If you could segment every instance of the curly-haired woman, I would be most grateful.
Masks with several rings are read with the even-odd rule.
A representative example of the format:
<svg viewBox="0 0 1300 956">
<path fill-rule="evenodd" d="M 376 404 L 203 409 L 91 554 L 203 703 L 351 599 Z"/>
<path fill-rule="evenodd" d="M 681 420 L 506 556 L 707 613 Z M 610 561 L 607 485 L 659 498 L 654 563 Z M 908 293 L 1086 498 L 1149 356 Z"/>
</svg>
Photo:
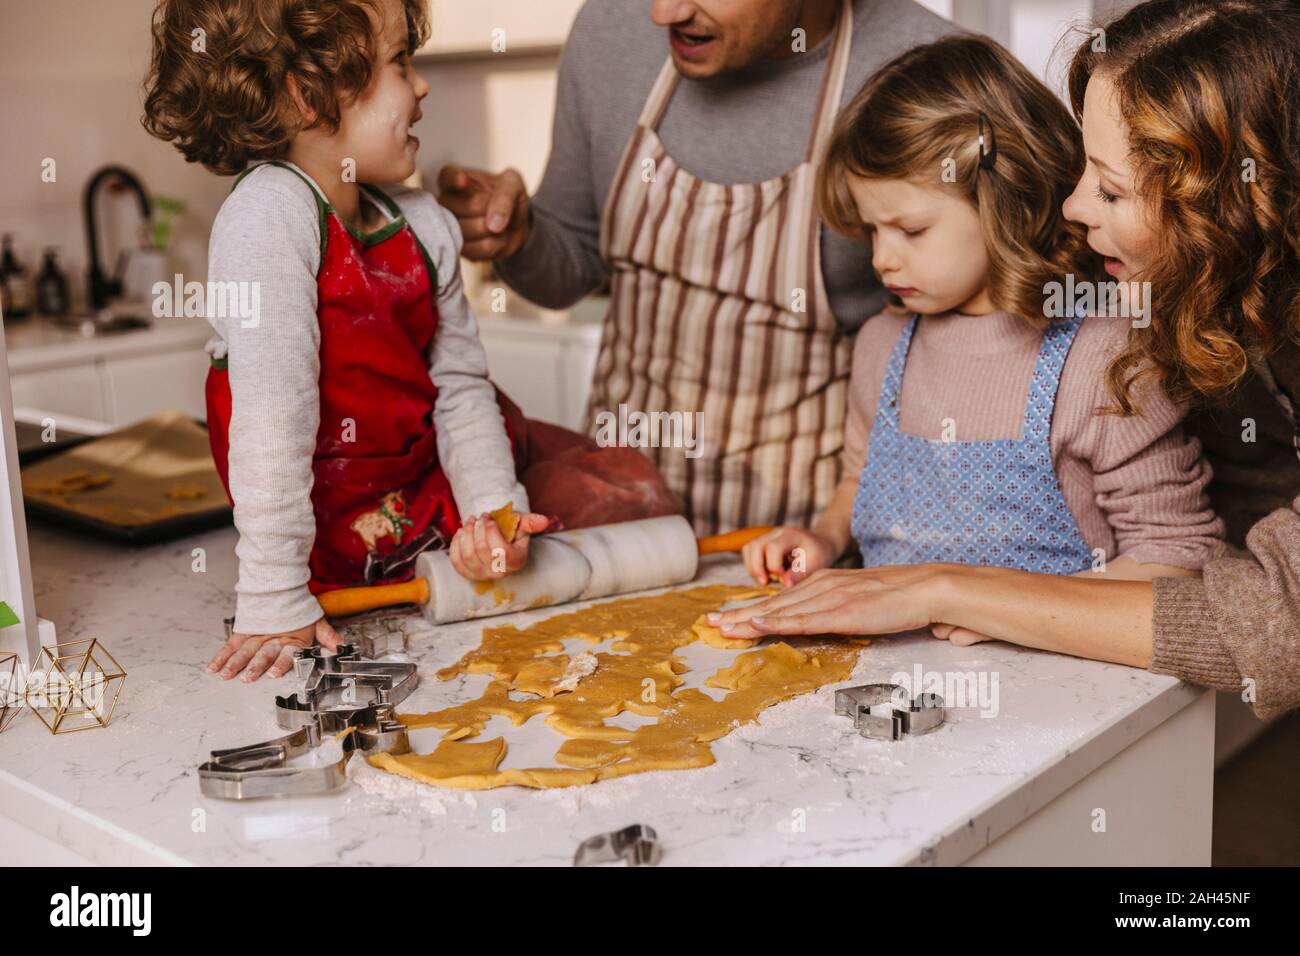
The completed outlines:
<svg viewBox="0 0 1300 956">
<path fill-rule="evenodd" d="M 768 633 L 890 633 L 923 626 L 958 644 L 992 638 L 1084 657 L 1141 666 L 1207 686 L 1247 693 L 1261 717 L 1300 706 L 1300 443 L 1296 422 L 1300 391 L 1300 4 L 1286 0 L 1148 0 L 1104 27 L 1104 47 L 1090 35 L 1073 58 L 1069 78 L 1073 108 L 1082 121 L 1086 168 L 1063 212 L 1086 227 L 1088 241 L 1117 281 L 1151 283 L 1150 325 L 1133 329 L 1106 374 L 1114 414 L 1133 416 L 1148 404 L 1141 385 L 1157 381 L 1172 399 L 1193 403 L 1191 427 L 1204 443 L 1216 473 L 1209 492 L 1238 550 L 1208 562 L 1201 576 L 1122 581 L 950 563 L 925 563 L 819 573 L 760 605 L 716 616 L 725 633 L 741 638 Z"/>
</svg>

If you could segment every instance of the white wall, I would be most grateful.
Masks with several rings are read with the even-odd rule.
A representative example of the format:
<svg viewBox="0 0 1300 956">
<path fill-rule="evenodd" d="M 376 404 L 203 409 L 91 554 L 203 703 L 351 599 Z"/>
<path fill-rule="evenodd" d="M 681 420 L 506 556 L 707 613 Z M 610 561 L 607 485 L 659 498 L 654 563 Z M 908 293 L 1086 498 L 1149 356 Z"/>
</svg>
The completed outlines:
<svg viewBox="0 0 1300 956">
<path fill-rule="evenodd" d="M 109 162 L 127 166 L 139 176 L 149 192 L 184 199 L 191 211 L 180 223 L 170 251 L 173 268 L 196 280 L 206 279 L 207 231 L 232 182 L 187 162 L 173 147 L 153 139 L 141 128 L 142 84 L 149 58 L 149 21 L 155 0 L 0 0 L 0 211 L 0 232 L 14 232 L 20 257 L 31 270 L 39 266 L 42 249 L 55 244 L 71 280 L 76 305 L 84 301 L 87 254 L 81 207 L 82 190 L 93 171 Z M 557 56 L 544 53 L 525 57 L 490 57 L 477 61 L 420 60 L 419 68 L 432 86 L 419 129 L 422 141 L 420 168 L 429 186 L 437 169 L 447 161 L 520 168 L 530 185 L 537 184 L 548 152 Z M 511 5 L 532 13 L 515 24 L 506 16 L 509 45 L 532 47 L 559 39 L 567 29 L 579 0 L 555 0 L 561 17 L 552 37 L 540 30 L 535 4 L 525 0 L 497 0 L 484 23 L 495 23 Z M 101 248 L 117 250 L 133 239 L 137 213 L 129 196 L 102 198 Z M 465 48 L 479 35 L 486 50 L 491 30 L 474 28 L 463 7 L 438 0 L 434 16 L 448 47 Z M 56 162 L 56 181 L 41 182 L 42 162 L 49 157 Z"/>
<path fill-rule="evenodd" d="M 84 296 L 87 251 L 81 212 L 81 192 L 93 171 L 109 161 L 132 168 L 150 192 L 184 199 L 192 211 L 179 225 L 172 249 L 175 268 L 205 278 L 207 232 L 229 184 L 185 160 L 175 149 L 150 137 L 141 126 L 141 84 L 148 65 L 152 0 L 4 0 L 0 23 L 0 207 L 0 231 L 17 233 L 19 251 L 30 270 L 40 265 L 38 255 L 46 245 L 58 245 L 78 303 Z M 123 248 L 112 236 L 130 239 L 138 214 L 130 198 L 105 199 L 101 247 Z M 42 163 L 47 157 L 56 161 L 56 182 L 41 182 Z"/>
</svg>

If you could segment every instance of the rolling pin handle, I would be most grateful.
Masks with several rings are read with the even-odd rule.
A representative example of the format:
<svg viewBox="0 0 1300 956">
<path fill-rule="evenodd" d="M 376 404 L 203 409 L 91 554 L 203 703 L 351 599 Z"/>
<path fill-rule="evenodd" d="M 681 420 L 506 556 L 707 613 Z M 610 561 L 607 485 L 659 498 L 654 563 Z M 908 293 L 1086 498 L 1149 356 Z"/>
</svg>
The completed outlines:
<svg viewBox="0 0 1300 956">
<path fill-rule="evenodd" d="M 429 602 L 429 583 L 422 577 L 417 577 L 410 581 L 396 584 L 337 589 L 319 594 L 317 599 L 327 617 L 345 616 L 379 608 L 409 603 L 424 605 Z"/>
<path fill-rule="evenodd" d="M 774 526 L 762 526 L 736 530 L 725 534 L 699 538 L 698 551 L 700 555 L 719 553 L 739 552 L 750 542 L 772 530 Z"/>
</svg>

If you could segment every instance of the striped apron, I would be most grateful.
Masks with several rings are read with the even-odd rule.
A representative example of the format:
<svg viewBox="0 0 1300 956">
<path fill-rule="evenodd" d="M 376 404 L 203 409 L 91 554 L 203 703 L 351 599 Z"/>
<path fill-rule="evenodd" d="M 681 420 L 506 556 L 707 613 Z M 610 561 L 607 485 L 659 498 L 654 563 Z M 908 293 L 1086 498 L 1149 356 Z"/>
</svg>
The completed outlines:
<svg viewBox="0 0 1300 956">
<path fill-rule="evenodd" d="M 761 183 L 730 185 L 707 182 L 678 167 L 655 133 L 680 78 L 670 59 L 664 64 L 622 158 L 601 218 L 601 252 L 611 271 L 611 307 L 605 320 L 587 422 L 588 433 L 596 434 L 601 415 L 680 413 L 678 430 L 699 423 L 694 450 L 637 441 L 678 496 L 698 535 L 714 534 L 749 525 L 792 524 L 806 527 L 828 503 L 837 483 L 852 349 L 831 312 L 821 270 L 820 223 L 813 206 L 816 169 L 832 131 L 843 89 L 853 29 L 851 1 L 844 0 L 803 163 L 784 175 Z"/>
</svg>

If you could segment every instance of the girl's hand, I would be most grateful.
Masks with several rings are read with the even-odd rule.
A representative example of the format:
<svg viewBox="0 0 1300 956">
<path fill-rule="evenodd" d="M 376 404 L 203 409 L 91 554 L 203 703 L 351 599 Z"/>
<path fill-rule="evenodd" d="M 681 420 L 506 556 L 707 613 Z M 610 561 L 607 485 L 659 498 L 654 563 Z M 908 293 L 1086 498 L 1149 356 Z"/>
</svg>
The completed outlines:
<svg viewBox="0 0 1300 956">
<path fill-rule="evenodd" d="M 467 519 L 453 538 L 449 550 L 449 556 L 455 570 L 463 577 L 472 581 L 479 581 L 502 578 L 526 565 L 530 535 L 547 529 L 551 522 L 546 516 L 534 513 L 518 514 L 519 521 L 513 541 L 506 542 L 498 524 L 488 513 Z"/>
<path fill-rule="evenodd" d="M 314 623 L 293 631 L 266 635 L 233 633 L 206 667 L 226 681 L 241 673 L 243 682 L 255 681 L 266 671 L 272 677 L 280 677 L 292 669 L 296 649 L 311 647 L 316 642 L 330 650 L 335 650 L 344 641 L 324 617 Z"/>
<path fill-rule="evenodd" d="M 747 570 L 759 585 L 767 585 L 773 578 L 788 587 L 818 570 L 829 566 L 835 559 L 838 550 L 829 539 L 811 530 L 789 527 L 778 527 L 745 545 L 742 551 L 742 560 Z M 792 568 L 786 568 L 787 558 L 791 559 Z M 796 548 L 803 554 L 795 556 Z"/>
<path fill-rule="evenodd" d="M 944 565 L 913 565 L 844 570 L 821 569 L 790 589 L 754 605 L 709 615 L 707 620 L 727 637 L 750 638 L 774 634 L 887 634 L 929 627 L 935 622 Z"/>
</svg>

